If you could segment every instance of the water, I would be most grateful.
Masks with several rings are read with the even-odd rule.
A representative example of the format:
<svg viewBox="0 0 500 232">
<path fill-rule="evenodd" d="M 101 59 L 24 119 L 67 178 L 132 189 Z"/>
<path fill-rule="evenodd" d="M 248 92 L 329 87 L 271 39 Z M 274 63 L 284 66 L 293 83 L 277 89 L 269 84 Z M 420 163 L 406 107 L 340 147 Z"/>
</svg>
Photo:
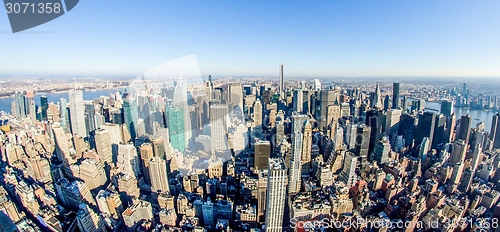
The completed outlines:
<svg viewBox="0 0 500 232">
<path fill-rule="evenodd" d="M 472 110 L 459 108 L 455 108 L 454 112 L 455 112 L 457 120 L 463 115 L 470 114 L 473 119 L 473 123 L 472 126 L 474 127 L 480 122 L 485 122 L 485 131 L 490 131 L 491 127 L 492 118 L 495 112 L 490 111 Z M 120 92 L 124 92 L 123 88 L 119 89 L 115 89 L 94 91 L 83 91 L 83 96 L 84 100 L 92 100 L 100 97 L 101 96 L 108 96 L 112 93 Z M 52 102 L 56 103 L 62 98 L 68 99 L 68 93 L 49 93 L 44 95 L 48 97 L 48 102 Z M 5 98 L 0 100 L 0 111 L 11 112 L 11 103 L 13 102 L 13 98 Z M 440 112 L 441 104 L 436 102 L 426 102 L 426 108 L 436 112 Z M 40 97 L 43 95 L 38 93 L 35 97 L 35 103 L 40 106 Z"/>
<path fill-rule="evenodd" d="M 492 111 L 472 110 L 460 108 L 453 108 L 456 116 L 457 121 L 461 116 L 469 114 L 473 119 L 472 126 L 475 127 L 478 123 L 483 122 L 485 123 L 485 131 L 490 131 L 491 128 L 492 118 L 496 113 Z M 441 104 L 436 102 L 426 102 L 426 108 L 431 109 L 431 110 L 436 112 L 440 112 Z"/>
<path fill-rule="evenodd" d="M 121 92 L 125 92 L 123 88 L 119 89 L 112 89 L 93 91 L 83 91 L 83 99 L 86 100 L 92 100 L 100 97 L 101 96 L 107 96 L 109 97 L 111 93 Z M 44 95 L 47 97 L 48 102 L 58 103 L 61 98 L 66 98 L 64 99 L 68 100 L 68 94 L 67 92 L 65 93 L 58 93 L 36 94 L 35 97 L 35 103 L 36 105 L 40 105 L 40 97 Z M 2 98 L 4 99 L 0 99 L 0 111 L 4 111 L 10 113 L 11 113 L 11 103 L 15 100 L 12 98 Z"/>
</svg>

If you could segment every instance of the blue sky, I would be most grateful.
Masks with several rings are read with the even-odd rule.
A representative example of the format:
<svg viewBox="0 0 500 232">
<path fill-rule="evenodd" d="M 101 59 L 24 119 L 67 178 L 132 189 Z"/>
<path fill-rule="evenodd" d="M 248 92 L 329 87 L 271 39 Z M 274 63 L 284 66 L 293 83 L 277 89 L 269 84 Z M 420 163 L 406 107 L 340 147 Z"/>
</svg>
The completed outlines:
<svg viewBox="0 0 500 232">
<path fill-rule="evenodd" d="M 72 75 L 97 76 L 112 75 L 135 76 L 163 63 L 192 54 L 196 55 L 202 75 L 227 76 L 277 76 L 280 62 L 284 63 L 285 75 L 329 77 L 372 76 L 378 77 L 437 76 L 500 77 L 500 1 L 386 1 L 382 0 L 357 1 L 351 0 L 317 1 L 197 1 L 82 0 L 74 9 L 63 16 L 41 26 L 16 34 L 11 33 L 6 13 L 0 13 L 0 75 Z"/>
</svg>

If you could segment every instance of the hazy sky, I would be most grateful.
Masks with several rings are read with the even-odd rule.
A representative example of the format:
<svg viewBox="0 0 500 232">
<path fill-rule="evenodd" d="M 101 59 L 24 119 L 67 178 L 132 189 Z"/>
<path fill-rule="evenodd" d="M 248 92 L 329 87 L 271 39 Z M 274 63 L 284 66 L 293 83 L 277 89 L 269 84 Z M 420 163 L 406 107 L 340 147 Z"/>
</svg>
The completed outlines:
<svg viewBox="0 0 500 232">
<path fill-rule="evenodd" d="M 327 1 L 232 1 L 96 0 L 82 0 L 74 9 L 63 16 L 41 26 L 12 35 L 6 13 L 0 13 L 0 74 L 118 75 L 128 75 L 135 76 L 163 63 L 192 54 L 196 56 L 202 75 L 227 76 L 278 76 L 279 63 L 283 61 L 285 76 L 466 76 L 500 76 L 500 1 L 450 1 L 446 0 L 432 1 L 372 1 L 339 0 Z"/>
</svg>

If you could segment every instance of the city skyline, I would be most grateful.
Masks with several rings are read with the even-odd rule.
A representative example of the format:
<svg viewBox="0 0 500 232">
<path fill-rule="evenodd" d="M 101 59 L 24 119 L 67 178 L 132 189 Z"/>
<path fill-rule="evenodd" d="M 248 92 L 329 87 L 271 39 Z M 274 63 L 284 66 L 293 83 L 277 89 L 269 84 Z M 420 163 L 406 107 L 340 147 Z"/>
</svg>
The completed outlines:
<svg viewBox="0 0 500 232">
<path fill-rule="evenodd" d="M 495 55 L 500 52 L 498 41 L 500 34 L 495 27 L 499 21 L 496 12 L 500 3 L 492 2 L 441 1 L 427 4 L 415 1 L 405 2 L 315 2 L 304 4 L 297 2 L 252 2 L 242 3 L 220 2 L 207 3 L 150 1 L 138 4 L 112 1 L 100 2 L 98 8 L 94 2 L 81 2 L 71 13 L 51 22 L 30 30 L 16 34 L 5 33 L 9 30 L 7 14 L 0 14 L 0 43 L 9 45 L 0 47 L 0 76 L 29 75 L 52 76 L 134 76 L 166 61 L 192 54 L 197 56 L 203 76 L 279 76 L 275 65 L 282 62 L 286 67 L 284 76 L 339 77 L 496 77 L 500 77 L 499 58 Z M 138 15 L 124 18 L 123 14 Z"/>
</svg>

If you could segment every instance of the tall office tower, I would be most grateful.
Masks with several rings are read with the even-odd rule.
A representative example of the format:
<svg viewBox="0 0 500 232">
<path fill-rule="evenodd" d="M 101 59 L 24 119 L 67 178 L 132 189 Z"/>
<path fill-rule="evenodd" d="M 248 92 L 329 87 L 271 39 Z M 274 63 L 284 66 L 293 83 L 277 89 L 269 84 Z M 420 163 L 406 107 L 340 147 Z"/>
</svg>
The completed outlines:
<svg viewBox="0 0 500 232">
<path fill-rule="evenodd" d="M 444 143 L 449 143 L 453 141 L 455 136 L 455 133 L 456 117 L 454 113 L 450 116 L 446 117 L 446 123 L 444 135 Z"/>
<path fill-rule="evenodd" d="M 393 90 L 392 105 L 392 109 L 399 109 L 401 108 L 400 103 L 400 98 L 399 100 L 400 94 L 400 83 L 393 83 Z"/>
<path fill-rule="evenodd" d="M 391 149 L 391 148 L 388 137 L 383 137 L 381 141 L 379 141 L 373 152 L 371 154 L 370 158 L 370 162 L 375 161 L 376 161 L 379 166 L 382 164 L 389 162 L 389 153 Z"/>
<path fill-rule="evenodd" d="M 34 93 L 32 92 L 27 92 L 25 96 L 25 104 L 27 104 L 27 109 L 32 123 L 35 123 L 37 119 L 37 115 L 36 106 L 34 98 Z"/>
<path fill-rule="evenodd" d="M 371 128 L 366 125 L 362 124 L 361 124 L 357 126 L 356 140 L 355 151 L 356 155 L 358 155 L 360 159 L 359 162 L 360 160 L 359 166 L 363 167 L 368 164 L 369 146 L 370 140 Z"/>
<path fill-rule="evenodd" d="M 317 112 L 316 112 L 315 116 L 319 123 L 319 128 L 322 132 L 328 125 L 327 118 L 328 108 L 328 106 L 331 105 L 339 104 L 340 100 L 340 92 L 337 88 L 336 90 L 321 90 L 319 94 L 320 94 L 319 103 L 319 108 L 317 108 Z"/>
<path fill-rule="evenodd" d="M 192 137 L 191 121 L 188 104 L 188 100 L 187 96 L 188 94 L 186 81 L 183 81 L 181 75 L 181 80 L 175 88 L 174 90 L 174 94 L 173 105 L 180 108 L 181 109 L 184 116 L 183 118 L 184 120 L 184 133 L 185 145 L 188 146 L 190 141 L 191 141 Z"/>
<path fill-rule="evenodd" d="M 429 143 L 429 139 L 428 137 L 424 137 L 422 140 L 422 141 L 419 148 L 418 158 L 423 161 L 425 160 L 430 149 L 430 145 L 432 145 Z"/>
<path fill-rule="evenodd" d="M 371 128 L 370 133 L 370 137 L 371 139 L 369 143 L 369 149 L 368 153 L 371 154 L 381 137 L 383 129 L 383 124 L 387 121 L 389 117 L 383 114 L 383 112 L 375 109 L 373 109 L 366 112 L 365 124 Z M 349 148 L 354 148 L 356 139 L 356 128 L 357 126 L 353 123 L 351 123 L 346 135 L 348 139 Z"/>
<path fill-rule="evenodd" d="M 151 176 L 149 166 L 149 161 L 154 157 L 153 148 L 151 143 L 143 143 L 139 148 L 140 155 L 142 162 L 143 166 L 142 167 L 142 171 L 144 178 L 145 182 L 150 185 L 151 185 Z"/>
<path fill-rule="evenodd" d="M 242 113 L 243 111 L 243 89 L 241 83 L 237 82 L 239 83 L 231 83 L 228 85 L 229 99 L 228 103 L 230 103 L 234 110 L 234 108 L 238 105 Z"/>
<path fill-rule="evenodd" d="M 123 100 L 123 107 L 122 105 L 123 110 L 124 122 L 126 125 L 130 134 L 132 140 L 136 140 L 135 139 L 137 135 L 138 113 L 137 103 L 136 98 L 132 97 L 133 96 L 126 95 Z"/>
<path fill-rule="evenodd" d="M 262 127 L 263 117 L 263 107 L 260 100 L 258 99 L 257 99 L 254 104 L 253 109 L 254 109 L 253 114 L 253 127 L 258 129 Z"/>
<path fill-rule="evenodd" d="M 468 91 L 467 90 L 467 84 L 465 81 L 463 84 L 462 94 L 465 96 L 466 96 Z"/>
<path fill-rule="evenodd" d="M 389 95 L 386 95 L 383 102 L 383 110 L 386 111 L 392 108 L 391 107 L 390 99 Z"/>
<path fill-rule="evenodd" d="M 51 102 L 51 103 L 48 104 L 48 116 L 47 116 L 49 121 L 55 122 L 59 122 L 59 112 L 58 105 Z M 28 110 L 30 107 L 31 106 L 28 106 Z M 27 104 L 29 104 L 28 101 Z"/>
<path fill-rule="evenodd" d="M 332 137 L 334 144 L 334 151 L 338 151 L 338 150 L 342 149 L 343 145 L 344 145 L 344 128 L 342 127 L 338 127 L 333 138 Z"/>
<path fill-rule="evenodd" d="M 281 143 L 285 137 L 285 122 L 281 120 L 276 122 L 276 132 L 275 141 L 275 146 L 278 147 L 282 144 Z"/>
<path fill-rule="evenodd" d="M 184 124 L 185 122 L 184 117 L 183 119 L 184 114 L 182 109 L 178 107 L 166 107 L 167 114 L 167 119 L 169 131 L 169 137 L 173 148 L 181 152 L 184 152 L 186 148 L 185 137 L 186 136 Z"/>
<path fill-rule="evenodd" d="M 356 169 L 358 166 L 358 161 L 359 157 L 355 154 L 349 151 L 347 151 L 344 157 L 342 169 L 340 175 L 340 180 L 342 180 L 349 187 L 353 186 L 357 181 Z"/>
<path fill-rule="evenodd" d="M 432 143 L 432 148 L 436 149 L 441 144 L 443 144 L 448 143 L 445 140 L 446 123 L 447 119 L 443 114 L 440 114 L 436 116 L 435 123 L 433 138 Z"/>
<path fill-rule="evenodd" d="M 304 124 L 302 132 L 303 136 L 302 155 L 301 159 L 302 169 L 301 167 L 302 174 L 307 175 L 310 173 L 311 169 L 311 164 L 312 142 L 313 138 L 312 131 L 312 125 L 308 119 Z"/>
<path fill-rule="evenodd" d="M 421 99 L 417 100 L 412 101 L 411 112 L 415 111 L 419 112 L 424 110 L 426 105 L 425 100 Z"/>
<path fill-rule="evenodd" d="M 227 133 L 229 122 L 229 116 L 228 105 L 224 104 L 210 103 L 210 119 L 211 143 L 211 147 L 217 151 L 226 151 L 228 148 Z"/>
<path fill-rule="evenodd" d="M 95 130 L 96 129 L 95 108 L 95 107 L 92 101 L 85 101 L 84 104 L 84 115 L 86 131 L 89 133 Z M 120 118 L 121 116 L 121 111 L 120 113 Z"/>
<path fill-rule="evenodd" d="M 279 89 L 279 95 L 281 99 L 284 99 L 285 98 L 284 89 L 283 72 L 283 64 L 280 64 L 280 72 L 279 76 L 280 74 Z"/>
<path fill-rule="evenodd" d="M 20 92 L 16 92 L 14 102 L 14 106 L 12 113 L 13 111 L 14 116 L 18 117 L 19 118 L 23 118 L 26 116 L 25 99 L 24 95 Z"/>
<path fill-rule="evenodd" d="M 480 142 L 479 144 L 477 144 L 473 152 L 473 155 L 470 166 L 472 170 L 473 174 L 476 171 L 480 161 L 481 158 L 482 160 L 483 154 L 482 150 L 483 146 Z"/>
<path fill-rule="evenodd" d="M 315 91 L 320 91 L 322 89 L 322 85 L 319 79 L 314 79 L 314 86 L 313 86 Z"/>
<path fill-rule="evenodd" d="M 152 208 L 152 204 L 150 202 L 141 200 L 137 200 L 134 204 L 129 207 L 123 212 L 122 216 L 124 223 L 127 228 L 128 231 L 138 231 L 136 227 L 138 223 L 138 222 L 145 221 L 152 221 L 154 220 Z"/>
<path fill-rule="evenodd" d="M 300 132 L 295 132 L 292 139 L 292 154 L 290 166 L 289 178 L 288 193 L 290 194 L 294 194 L 300 192 L 301 184 L 301 173 L 302 175 L 301 168 L 302 146 L 302 133 Z"/>
<path fill-rule="evenodd" d="M 456 164 L 465 160 L 467 149 L 467 143 L 463 140 L 459 139 L 453 142 L 452 152 L 450 157 L 450 161 L 452 165 Z"/>
<path fill-rule="evenodd" d="M 301 89 L 295 89 L 293 92 L 293 111 L 300 113 L 303 113 L 303 102 L 304 98 L 303 95 L 303 90 Z"/>
<path fill-rule="evenodd" d="M 69 207 L 72 209 L 77 209 L 80 203 L 85 203 L 93 205 L 96 205 L 95 201 L 92 197 L 92 195 L 89 190 L 86 183 L 79 180 L 74 180 L 76 181 L 69 182 L 65 179 L 60 179 L 57 184 L 56 188 L 61 190 L 60 192 L 58 189 L 58 197 L 61 199 L 65 206 Z"/>
<path fill-rule="evenodd" d="M 309 120 L 310 119 L 308 115 L 302 114 L 293 113 L 291 117 L 292 125 L 292 133 L 298 132 L 302 132 L 305 122 Z M 284 120 L 283 118 L 282 121 Z"/>
<path fill-rule="evenodd" d="M 418 123 L 417 130 L 415 134 L 415 144 L 419 144 L 421 143 L 423 138 L 425 137 L 429 138 L 430 145 L 431 144 L 432 144 L 434 132 L 436 116 L 434 113 L 429 112 L 425 112 L 418 115 Z"/>
<path fill-rule="evenodd" d="M 64 131 L 66 132 L 70 132 L 70 125 L 68 109 L 68 104 L 66 99 L 65 98 L 61 98 L 59 102 L 59 110 L 60 116 L 59 114 L 60 120 L 60 124 Z M 35 114 L 36 116 L 36 113 Z"/>
<path fill-rule="evenodd" d="M 127 143 L 129 144 L 120 143 L 122 144 L 118 144 L 118 152 L 116 164 L 116 168 L 117 168 L 119 173 L 120 172 L 126 173 L 133 176 L 137 178 L 138 177 L 140 173 L 139 164 L 139 160 L 138 158 L 136 149 L 132 143 Z"/>
<path fill-rule="evenodd" d="M 116 192 L 111 192 L 107 190 L 100 190 L 96 196 L 96 200 L 99 210 L 101 213 L 110 215 L 114 218 L 119 218 L 123 212 L 124 210 L 121 200 L 118 193 Z"/>
<path fill-rule="evenodd" d="M 98 154 L 100 162 L 104 164 L 104 163 L 111 164 L 112 162 L 112 149 L 110 135 L 105 129 L 100 128 L 96 130 L 95 134 L 95 138 L 96 150 Z"/>
<path fill-rule="evenodd" d="M 103 123 L 100 128 L 105 130 L 110 136 L 110 143 L 113 144 L 117 144 L 124 143 L 123 134 L 122 130 L 118 124 L 107 123 Z"/>
<path fill-rule="evenodd" d="M 122 197 L 123 202 L 127 205 L 131 204 L 133 200 L 139 198 L 140 194 L 140 190 L 138 186 L 138 182 L 136 178 L 132 175 L 130 175 L 126 173 L 120 173 L 115 176 L 116 182 L 117 187 L 119 192 Z"/>
<path fill-rule="evenodd" d="M 377 109 L 382 109 L 382 104 L 380 91 L 380 87 L 378 82 L 377 81 L 376 88 L 376 89 L 372 96 L 371 103 L 371 107 Z"/>
<path fill-rule="evenodd" d="M 41 117 L 42 122 L 43 120 L 47 120 L 48 103 L 47 97 L 44 95 L 40 97 L 40 101 Z"/>
<path fill-rule="evenodd" d="M 87 137 L 87 133 L 85 125 L 84 107 L 83 96 L 82 90 L 76 90 L 72 89 L 69 91 L 70 117 L 71 125 L 71 129 L 72 133 L 78 135 L 82 137 Z"/>
<path fill-rule="evenodd" d="M 392 139 L 393 136 L 396 135 L 399 130 L 399 124 L 402 112 L 398 109 L 392 109 L 387 111 L 386 122 L 386 126 L 385 131 L 386 133 L 389 137 L 389 139 Z"/>
<path fill-rule="evenodd" d="M 257 170 L 264 170 L 268 168 L 268 159 L 270 158 L 271 152 L 271 145 L 270 141 L 264 141 L 260 140 L 255 142 L 254 147 L 254 169 Z"/>
<path fill-rule="evenodd" d="M 69 167 L 74 177 L 78 178 L 82 180 L 86 183 L 89 190 L 93 190 L 102 186 L 106 183 L 107 179 L 106 173 L 104 169 L 104 164 L 100 163 L 93 159 L 84 159 L 83 161 L 74 164 Z"/>
<path fill-rule="evenodd" d="M 459 129 L 457 135 L 457 139 L 460 139 L 465 141 L 465 143 L 469 143 L 470 134 L 472 125 L 472 118 L 468 113 L 467 115 L 463 115 L 460 120 Z"/>
<path fill-rule="evenodd" d="M 492 142 L 492 148 L 496 149 L 500 148 L 500 113 L 496 113 L 492 118 L 492 123 L 490 133 L 490 139 Z"/>
<path fill-rule="evenodd" d="M 450 100 L 443 100 L 441 104 L 441 114 L 442 114 L 446 116 L 451 116 L 454 112 L 453 102 Z"/>
<path fill-rule="evenodd" d="M 83 203 L 79 205 L 79 210 L 77 216 L 78 227 L 81 232 L 106 232 L 106 230 L 104 224 L 104 220 L 96 213 L 86 204 Z"/>
<path fill-rule="evenodd" d="M 60 126 L 54 125 L 52 128 L 56 145 L 55 150 L 58 157 L 63 163 L 65 167 L 70 167 L 68 166 L 76 162 L 76 158 L 74 154 L 71 153 L 72 146 L 71 144 L 71 140 Z"/>
<path fill-rule="evenodd" d="M 267 168 L 266 170 L 262 170 L 258 172 L 258 193 L 257 198 L 258 202 L 257 209 L 257 221 L 260 222 L 265 222 L 265 216 L 264 218 L 267 200 L 267 191 L 268 181 Z"/>
<path fill-rule="evenodd" d="M 327 111 L 327 126 L 328 130 L 335 130 L 338 124 L 338 119 L 345 116 L 347 117 L 350 116 L 350 107 L 348 103 L 341 103 L 341 105 L 336 105 L 338 104 L 333 105 L 329 105 Z"/>
<path fill-rule="evenodd" d="M 285 166 L 283 158 L 270 158 L 268 168 L 268 182 L 267 191 L 266 208 L 265 223 L 267 232 L 281 232 L 283 227 L 283 218 L 286 198 L 287 180 L 287 170 Z"/>
<path fill-rule="evenodd" d="M 151 183 L 152 191 L 160 193 L 166 193 L 170 192 L 168 180 L 166 162 L 165 160 L 157 156 L 152 158 L 149 161 L 149 171 L 151 178 Z"/>
</svg>

